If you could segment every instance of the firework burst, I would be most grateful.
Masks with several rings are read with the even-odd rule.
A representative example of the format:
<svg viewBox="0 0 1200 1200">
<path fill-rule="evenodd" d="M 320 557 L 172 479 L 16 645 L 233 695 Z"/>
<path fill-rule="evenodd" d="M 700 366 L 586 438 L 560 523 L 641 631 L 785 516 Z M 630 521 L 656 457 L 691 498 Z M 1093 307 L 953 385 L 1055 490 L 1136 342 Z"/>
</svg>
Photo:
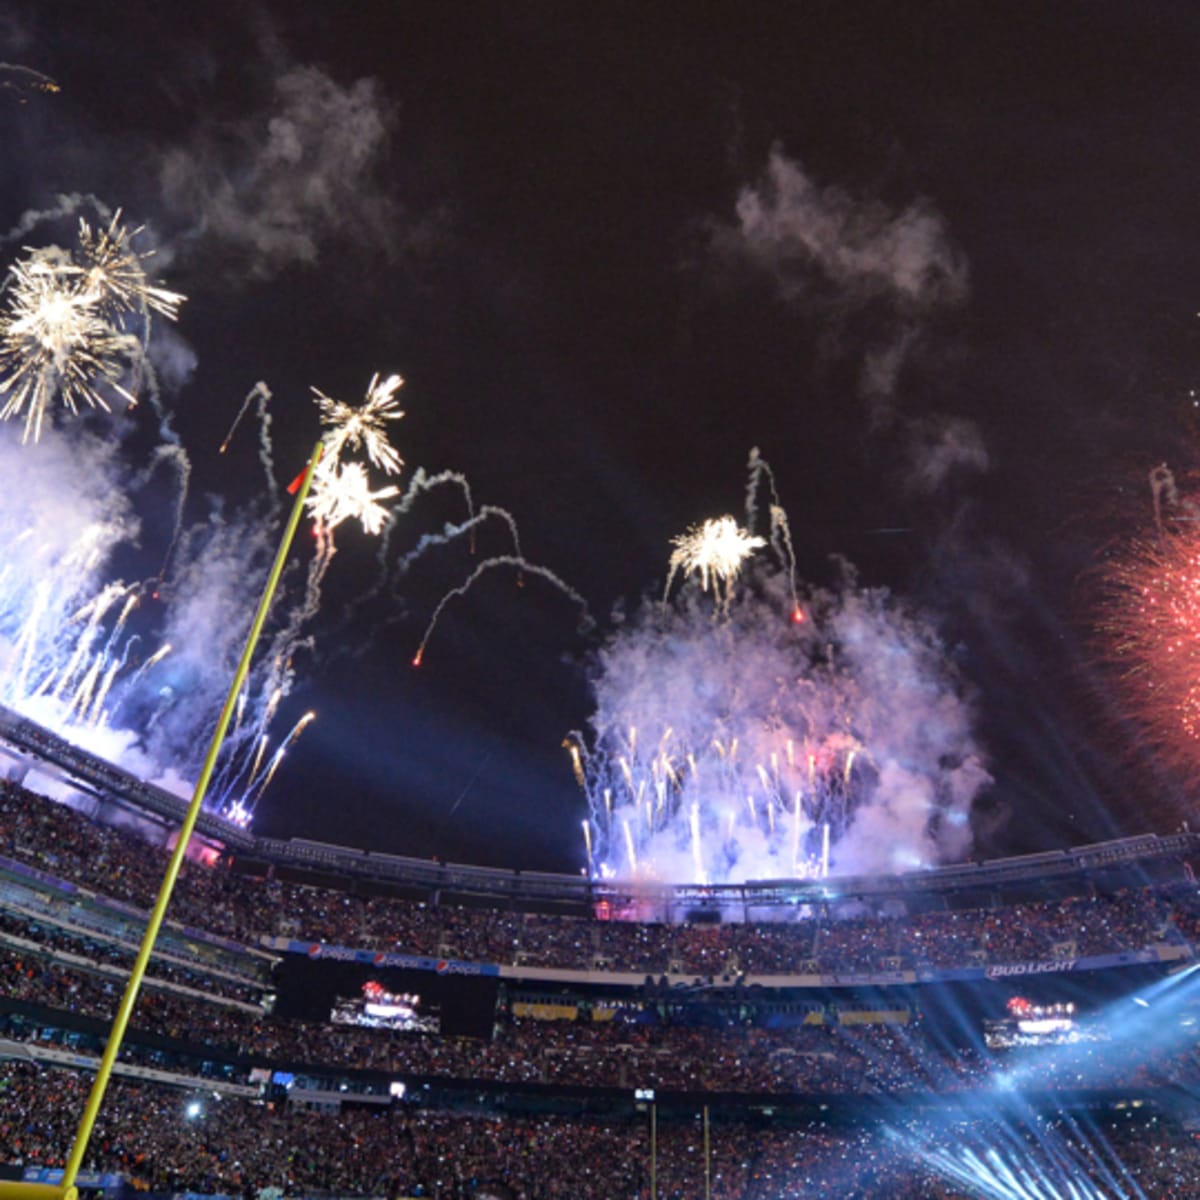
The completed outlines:
<svg viewBox="0 0 1200 1200">
<path fill-rule="evenodd" d="M 136 339 L 116 329 L 103 317 L 97 295 L 80 287 L 80 276 L 75 269 L 44 258 L 36 258 L 15 264 L 9 273 L 13 285 L 7 309 L 0 317 L 0 396 L 6 396 L 0 420 L 25 416 L 24 440 L 39 438 L 46 412 L 57 395 L 73 414 L 82 405 L 109 410 L 102 388 L 112 388 L 133 404 L 135 396 L 119 384 L 129 358 L 137 349 Z"/>
<path fill-rule="evenodd" d="M 80 221 L 79 243 L 80 271 L 85 291 L 94 297 L 110 318 L 119 319 L 124 313 L 137 312 L 144 314 L 151 310 L 173 321 L 177 320 L 180 307 L 186 298 L 181 294 L 152 283 L 143 266 L 143 262 L 153 257 L 154 251 L 138 252 L 133 248 L 132 241 L 145 227 L 140 226 L 132 230 L 120 224 L 121 213 L 118 209 L 106 228 L 95 231 L 84 219 Z"/>
<path fill-rule="evenodd" d="M 0 420 L 24 417 L 24 440 L 39 439 L 47 412 L 56 397 L 74 414 L 81 406 L 109 410 L 108 391 L 135 405 L 137 394 L 123 383 L 128 375 L 136 379 L 144 365 L 151 310 L 174 320 L 185 297 L 150 282 L 132 242 L 138 230 L 129 231 L 119 223 L 119 212 L 104 230 L 95 231 L 81 220 L 77 253 L 73 255 L 57 247 L 26 251 L 26 257 L 11 265 L 6 282 L 7 304 L 0 316 L 0 397 L 5 397 Z"/>
<path fill-rule="evenodd" d="M 1106 571 L 1106 590 L 1101 630 L 1108 644 L 1108 656 L 1115 666 L 1127 711 L 1166 762 L 1177 768 L 1193 770 L 1200 756 L 1200 527 L 1182 521 L 1154 541 L 1132 541 Z"/>
<path fill-rule="evenodd" d="M 672 544 L 675 548 L 670 558 L 668 579 L 664 593 L 664 602 L 669 593 L 677 571 L 699 575 L 702 590 L 708 591 L 711 582 L 720 611 L 727 609 L 732 587 L 747 559 L 758 549 L 766 545 L 765 540 L 741 529 L 730 515 L 706 521 L 674 539 Z"/>
<path fill-rule="evenodd" d="M 395 394 L 404 381 L 398 374 L 381 379 L 377 372 L 372 378 L 368 387 L 364 404 L 357 408 L 331 398 L 316 388 L 312 389 L 322 423 L 326 428 L 324 439 L 327 457 L 336 462 L 347 448 L 353 451 L 365 449 L 370 462 L 388 474 L 396 474 L 404 463 L 388 439 L 387 422 L 400 419 L 405 414 L 399 408 Z"/>
<path fill-rule="evenodd" d="M 393 485 L 373 490 L 366 469 L 359 463 L 335 463 L 331 461 L 328 466 L 319 467 L 315 473 L 308 507 L 312 516 L 331 531 L 347 519 L 357 519 L 366 534 L 375 535 L 381 532 L 389 517 L 389 510 L 381 503 L 398 495 L 400 490 Z"/>
</svg>

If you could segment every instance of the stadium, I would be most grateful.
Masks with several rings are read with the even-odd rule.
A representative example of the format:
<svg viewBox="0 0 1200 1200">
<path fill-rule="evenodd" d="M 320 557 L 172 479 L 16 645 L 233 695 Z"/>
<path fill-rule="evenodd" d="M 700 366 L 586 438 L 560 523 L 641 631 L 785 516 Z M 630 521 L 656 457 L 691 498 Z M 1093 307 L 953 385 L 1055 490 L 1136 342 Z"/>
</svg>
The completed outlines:
<svg viewBox="0 0 1200 1200">
<path fill-rule="evenodd" d="M 1200 403 L 1195 218 L 1200 8 L 1073 0 L 1040 6 L 779 2 L 703 5 L 273 0 L 64 5 L 0 3 L 0 1101 L 0 1200 L 772 1200 L 1197 1200 L 1200 1196 L 1200 850 Z"/>
<path fill-rule="evenodd" d="M 1190 865 L 1200 848 L 1197 835 L 1151 836 L 898 876 L 702 888 L 625 889 L 574 877 L 473 868 L 306 842 L 260 839 L 210 814 L 156 949 L 79 1182 L 111 1193 L 429 1197 L 642 1197 L 774 1200 L 778 1197 L 1186 1196 L 1200 1168 L 1195 960 L 1200 902 Z M 12 762 L 74 779 L 110 819 L 104 823 L 26 789 L 13 769 L 0 802 L 0 938 L 5 1176 L 49 1183 L 64 1157 L 167 855 L 144 834 L 183 806 L 10 712 L 3 729 Z"/>
</svg>

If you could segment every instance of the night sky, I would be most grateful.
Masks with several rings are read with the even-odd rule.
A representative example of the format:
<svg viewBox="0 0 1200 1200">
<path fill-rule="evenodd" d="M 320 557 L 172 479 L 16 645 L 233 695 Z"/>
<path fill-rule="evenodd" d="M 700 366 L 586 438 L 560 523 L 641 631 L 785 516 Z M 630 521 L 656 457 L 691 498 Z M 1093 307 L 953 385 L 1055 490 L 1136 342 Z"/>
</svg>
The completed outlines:
<svg viewBox="0 0 1200 1200">
<path fill-rule="evenodd" d="M 402 373 L 404 419 L 394 429 L 406 469 L 462 471 L 478 504 L 501 505 L 517 519 L 525 558 L 553 571 L 585 598 L 596 625 L 582 628 L 578 606 L 540 579 L 497 570 L 445 610 L 419 671 L 409 665 L 437 599 L 506 544 L 499 525 L 422 557 L 389 607 L 351 605 L 371 587 L 377 542 L 346 526 L 284 717 L 318 710 L 261 804 L 257 830 L 457 860 L 576 872 L 583 863 L 581 799 L 561 740 L 590 717 L 589 665 L 620 608 L 662 590 L 672 537 L 703 518 L 741 512 L 751 447 L 774 468 L 803 579 L 826 586 L 849 559 L 865 586 L 889 588 L 930 616 L 970 690 L 993 784 L 975 804 L 978 856 L 1173 828 L 1190 809 L 1187 783 L 1166 774 L 1119 709 L 1097 632 L 1096 579 L 1121 539 L 1153 530 L 1148 471 L 1167 460 L 1186 492 L 1198 459 L 1188 391 L 1197 381 L 1200 12 L 1190 3 L 606 5 L 362 3 L 0 5 L 0 229 L 70 193 L 91 193 L 147 228 L 159 248 L 154 273 L 190 298 L 158 353 L 164 406 L 194 466 L 188 516 L 251 503 L 264 487 L 248 422 L 223 458 L 216 451 L 248 389 L 268 383 L 278 489 L 294 476 L 319 430 L 309 386 L 357 402 L 374 371 Z M 462 513 L 452 494 L 421 499 L 393 534 L 405 549 Z M 169 528 L 161 514 L 144 525 L 145 544 Z"/>
</svg>

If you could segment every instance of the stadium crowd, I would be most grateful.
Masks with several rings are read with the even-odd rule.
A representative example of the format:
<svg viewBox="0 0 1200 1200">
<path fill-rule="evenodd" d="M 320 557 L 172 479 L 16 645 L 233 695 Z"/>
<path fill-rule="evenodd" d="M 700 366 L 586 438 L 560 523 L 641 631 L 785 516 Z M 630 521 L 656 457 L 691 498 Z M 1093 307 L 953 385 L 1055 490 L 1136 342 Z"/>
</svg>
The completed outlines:
<svg viewBox="0 0 1200 1200">
<path fill-rule="evenodd" d="M 232 1078 L 247 1080 L 254 1065 L 321 1073 L 385 1072 L 413 1077 L 607 1088 L 651 1087 L 684 1091 L 756 1094 L 942 1094 L 990 1088 L 1004 1061 L 980 1046 L 950 1046 L 939 1040 L 915 1010 L 905 1022 L 840 1023 L 836 1020 L 777 1029 L 734 1024 L 718 1026 L 644 1020 L 648 1014 L 633 1011 L 610 1021 L 519 1019 L 503 1013 L 491 1041 L 289 1020 L 215 1003 L 196 1003 L 196 997 L 153 986 L 145 988 L 134 1010 L 126 1057 L 136 1059 L 140 1033 L 171 1041 L 181 1055 L 230 1063 Z M 1064 1048 L 1025 1067 L 1024 1087 L 1092 1090 L 1126 1086 L 1143 1088 L 1200 1082 L 1200 1056 L 1194 1046 L 1165 1042 L 1147 1044 L 1135 1058 L 1101 1040 Z M 0 991 L 9 1000 L 26 1001 L 65 1013 L 111 1022 L 123 981 L 29 953 L 0 948 Z M 54 1018 L 30 1021 L 0 1017 L 0 1030 L 15 1040 L 53 1040 Z"/>
<path fill-rule="evenodd" d="M 1200 896 L 1191 881 L 1109 895 L 1085 894 L 1006 907 L 924 912 L 885 917 L 816 915 L 784 924 L 654 924 L 508 912 L 369 896 L 254 877 L 188 862 L 172 899 L 173 918 L 249 945 L 272 936 L 455 959 L 573 970 L 609 969 L 642 974 L 674 973 L 706 977 L 881 971 L 1043 961 L 1122 952 L 1193 940 L 1200 929 Z M 166 863 L 165 853 L 129 832 L 95 824 L 74 810 L 0 780 L 0 854 L 145 910 L 153 903 Z"/>
<path fill-rule="evenodd" d="M 465 1200 L 487 1190 L 519 1200 L 647 1200 L 650 1194 L 650 1130 L 646 1117 L 613 1119 L 470 1113 L 396 1105 L 344 1109 L 335 1115 L 288 1105 L 196 1095 L 144 1082 L 115 1081 L 89 1145 L 84 1170 L 121 1173 L 139 1190 L 251 1197 L 269 1187 L 294 1196 L 318 1194 Z M 1162 1200 L 1191 1196 L 1200 1171 L 1200 1149 L 1176 1123 L 1154 1112 L 1085 1123 L 1046 1119 L 1006 1129 L 1006 1138 L 980 1122 L 966 1135 L 952 1114 L 907 1115 L 899 1111 L 888 1126 L 843 1127 L 812 1121 L 800 1126 L 713 1120 L 706 1135 L 700 1117 L 658 1123 L 655 1140 L 655 1192 L 664 1200 L 701 1196 L 707 1169 L 714 1200 L 776 1200 L 813 1196 L 855 1200 L 962 1200 L 977 1193 L 954 1184 L 956 1166 L 965 1166 L 973 1142 L 983 1152 L 990 1132 L 1001 1161 L 1030 1177 L 1077 1187 L 1087 1178 L 1105 1180 L 1119 1159 L 1130 1190 Z M 11 1063 L 0 1065 L 0 1137 L 14 1163 L 56 1167 L 64 1162 L 86 1094 L 87 1078 L 69 1071 Z"/>
<path fill-rule="evenodd" d="M 236 1081 L 262 1066 L 334 1075 L 365 1071 L 429 1079 L 718 1094 L 886 1097 L 901 1124 L 890 1132 L 716 1122 L 710 1130 L 712 1193 L 718 1200 L 768 1200 L 811 1194 L 893 1200 L 957 1200 L 953 1164 L 965 1141 L 907 1115 L 907 1102 L 993 1095 L 1005 1063 L 982 1046 L 952 1046 L 925 1025 L 920 1012 L 843 1023 L 832 1011 L 785 1029 L 732 1020 L 699 1024 L 677 1020 L 655 988 L 610 1020 L 538 1020 L 503 1006 L 491 1041 L 287 1020 L 272 1015 L 249 958 L 244 974 L 157 955 L 136 1008 L 122 1057 L 127 1063 L 157 1063 L 165 1047 L 225 1062 Z M 665 925 L 524 914 L 360 896 L 187 863 L 172 914 L 189 925 L 251 945 L 268 936 L 539 967 L 713 976 L 874 972 L 980 963 L 1028 963 L 1195 942 L 1200 933 L 1200 901 L 1188 880 L 1109 895 L 1093 892 L 997 908 L 840 917 L 821 912 L 787 924 Z M 200 1113 L 185 1116 L 184 1093 L 143 1082 L 115 1084 L 92 1144 L 90 1166 L 121 1172 L 142 1189 L 248 1195 L 266 1186 L 286 1192 L 468 1200 L 487 1181 L 521 1200 L 644 1200 L 649 1194 L 646 1121 L 451 1113 L 396 1104 L 323 1113 L 290 1103 L 207 1098 Z M 14 1040 L 72 1043 L 81 1018 L 110 1021 L 132 953 L 130 938 L 69 925 L 67 910 L 24 911 L 0 899 L 0 1034 Z M 0 785 L 0 855 L 143 910 L 152 904 L 166 862 L 163 851 L 9 783 Z M 1200 1086 L 1200 1051 L 1185 1038 L 1145 1044 L 1136 1056 L 1118 1039 L 1062 1047 L 1021 1064 L 1022 1092 Z M 86 1078 L 58 1068 L 0 1063 L 0 1140 L 11 1164 L 61 1164 L 82 1104 Z M 1116 1153 L 1147 1196 L 1193 1196 L 1200 1155 L 1181 1129 L 1145 1116 L 1136 1130 L 1112 1129 L 1110 1149 L 1099 1147 L 1072 1124 L 1053 1127 L 1075 1162 L 1102 1173 L 1104 1156 Z M 669 1200 L 700 1195 L 705 1144 L 694 1121 L 661 1128 L 656 1194 Z M 1013 1139 L 1035 1157 L 1044 1129 Z"/>
<path fill-rule="evenodd" d="M 69 956 L 112 967 L 121 975 L 127 974 L 134 961 L 138 947 L 91 934 L 82 934 L 65 929 L 47 920 L 39 920 L 22 913 L 0 909 L 0 947 L 33 943 L 60 956 Z M 159 981 L 248 1004 L 260 1002 L 266 983 L 236 978 L 224 973 L 173 962 L 159 954 L 152 957 L 152 977 Z"/>
</svg>

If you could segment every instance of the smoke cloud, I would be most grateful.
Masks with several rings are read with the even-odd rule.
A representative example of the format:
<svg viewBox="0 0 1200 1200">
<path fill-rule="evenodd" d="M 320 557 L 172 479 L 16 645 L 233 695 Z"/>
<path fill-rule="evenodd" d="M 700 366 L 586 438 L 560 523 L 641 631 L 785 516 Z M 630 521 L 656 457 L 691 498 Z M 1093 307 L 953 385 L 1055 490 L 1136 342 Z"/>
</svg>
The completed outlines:
<svg viewBox="0 0 1200 1200">
<path fill-rule="evenodd" d="M 174 790 L 187 791 L 180 774 L 194 774 L 224 697 L 273 550 L 273 525 L 250 512 L 227 517 L 219 510 L 178 538 L 166 578 L 127 581 L 117 578 L 120 560 L 137 552 L 143 525 L 134 503 L 164 509 L 164 492 L 184 487 L 187 460 L 179 446 L 166 447 L 168 457 L 180 457 L 185 470 L 166 473 L 147 468 L 133 478 L 118 440 L 97 438 L 75 423 L 46 430 L 39 442 L 21 443 L 17 427 L 0 423 L 0 472 L 15 485 L 0 512 L 0 544 L 6 548 L 0 571 L 0 702 L 26 713 L 75 742 Z M 230 764 L 263 734 L 291 672 L 273 666 L 257 668 L 246 691 L 246 702 L 223 755 Z"/>
<path fill-rule="evenodd" d="M 803 602 L 804 621 L 794 622 L 787 573 L 760 567 L 721 620 L 693 586 L 670 608 L 649 601 L 611 637 L 599 656 L 593 683 L 596 701 L 591 738 L 581 764 L 590 805 L 594 868 L 600 874 L 716 883 L 806 875 L 893 872 L 963 857 L 970 845 L 969 813 L 974 798 L 991 779 L 972 731 L 972 705 L 932 625 L 883 589 L 860 589 L 850 571 L 838 590 L 810 590 Z"/>
<path fill-rule="evenodd" d="M 386 150 L 394 122 L 392 111 L 373 79 L 361 79 L 344 88 L 315 66 L 291 66 L 276 77 L 269 105 L 219 129 L 204 128 L 189 145 L 173 148 L 163 156 L 159 173 L 163 200 L 169 212 L 189 225 L 185 238 L 218 240 L 254 277 L 269 277 L 290 264 L 314 264 L 325 241 L 335 236 L 390 253 L 395 250 L 399 210 L 377 181 L 376 170 Z"/>
<path fill-rule="evenodd" d="M 910 422 L 907 450 L 910 465 L 905 480 L 912 490 L 924 493 L 936 493 L 956 474 L 982 473 L 989 468 L 989 456 L 980 431 L 974 423 L 961 418 L 940 418 L 930 417 Z"/>
<path fill-rule="evenodd" d="M 980 432 L 967 418 L 929 415 L 913 420 L 898 413 L 896 399 L 905 367 L 926 342 L 929 321 L 963 304 L 970 294 L 967 261 L 953 243 L 946 222 L 929 201 L 920 198 L 898 211 L 874 199 L 857 199 L 838 187 L 821 186 L 777 147 L 772 150 L 761 179 L 740 189 L 735 221 L 715 226 L 713 248 L 720 261 L 770 278 L 779 299 L 839 328 L 860 316 L 852 342 L 860 355 L 859 392 L 867 406 L 871 427 L 877 434 L 898 432 L 908 472 L 904 485 L 915 492 L 933 493 L 963 474 L 986 471 L 989 459 Z"/>
<path fill-rule="evenodd" d="M 781 297 L 789 301 L 812 293 L 824 281 L 832 285 L 841 299 L 860 305 L 881 297 L 903 312 L 921 312 L 964 300 L 968 292 L 966 263 L 951 245 L 943 219 L 926 201 L 916 201 L 897 214 L 876 201 L 856 201 L 837 187 L 818 187 L 799 166 L 776 148 L 771 152 L 763 179 L 757 186 L 743 188 L 737 200 L 737 226 L 721 240 L 727 250 L 739 253 L 775 278 Z"/>
</svg>

